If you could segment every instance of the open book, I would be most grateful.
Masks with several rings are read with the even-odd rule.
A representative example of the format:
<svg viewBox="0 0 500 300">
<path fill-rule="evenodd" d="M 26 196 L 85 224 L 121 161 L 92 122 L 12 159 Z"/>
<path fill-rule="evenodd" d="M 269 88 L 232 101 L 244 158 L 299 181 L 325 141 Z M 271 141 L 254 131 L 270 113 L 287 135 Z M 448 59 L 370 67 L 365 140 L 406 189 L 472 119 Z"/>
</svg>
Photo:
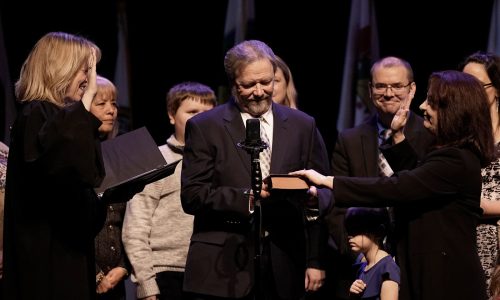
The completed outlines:
<svg viewBox="0 0 500 300">
<path fill-rule="evenodd" d="M 96 193 L 103 199 L 112 195 L 129 195 L 130 198 L 114 200 L 111 202 L 122 201 L 128 201 L 133 196 L 134 192 L 138 192 L 142 190 L 145 185 L 153 182 L 173 174 L 175 168 L 179 161 L 167 163 L 147 129 L 142 127 L 101 143 L 102 154 L 103 158 L 106 175 L 100 187 L 95 189 Z"/>
<path fill-rule="evenodd" d="M 304 180 L 299 177 L 294 175 L 284 174 L 271 174 L 262 181 L 268 185 L 270 190 L 308 190 L 309 188 L 308 184 Z"/>
</svg>

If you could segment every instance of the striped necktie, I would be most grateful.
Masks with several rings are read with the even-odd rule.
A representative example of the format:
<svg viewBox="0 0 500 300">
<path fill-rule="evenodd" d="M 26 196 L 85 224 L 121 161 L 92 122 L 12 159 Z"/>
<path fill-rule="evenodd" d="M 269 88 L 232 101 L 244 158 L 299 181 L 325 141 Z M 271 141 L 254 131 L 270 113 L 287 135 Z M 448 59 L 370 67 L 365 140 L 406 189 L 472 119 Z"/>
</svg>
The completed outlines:
<svg viewBox="0 0 500 300">
<path fill-rule="evenodd" d="M 262 178 L 266 178 L 269 174 L 270 170 L 271 158 L 271 147 L 270 142 L 265 129 L 262 125 L 262 123 L 266 122 L 264 118 L 260 117 L 261 125 L 261 140 L 270 146 L 266 148 L 259 154 L 259 158 L 261 167 Z"/>
<path fill-rule="evenodd" d="M 394 242 L 393 230 L 395 221 L 395 213 L 393 207 L 386 207 L 389 215 L 390 226 L 388 235 L 385 237 L 383 243 L 387 250 L 394 256 L 396 248 Z M 379 155 L 378 159 L 379 173 L 381 177 L 391 177 L 394 173 L 394 172 L 380 149 L 379 150 Z M 381 133 L 379 137 L 379 145 L 383 144 L 391 137 L 392 133 L 392 129 L 384 129 Z"/>
<path fill-rule="evenodd" d="M 388 162 L 381 151 L 379 150 L 378 164 L 380 176 L 385 177 L 389 177 L 393 175 L 394 173 Z M 379 145 L 381 145 L 389 139 L 391 135 L 392 131 L 390 129 L 386 129 L 384 130 L 383 130 L 379 138 Z"/>
</svg>

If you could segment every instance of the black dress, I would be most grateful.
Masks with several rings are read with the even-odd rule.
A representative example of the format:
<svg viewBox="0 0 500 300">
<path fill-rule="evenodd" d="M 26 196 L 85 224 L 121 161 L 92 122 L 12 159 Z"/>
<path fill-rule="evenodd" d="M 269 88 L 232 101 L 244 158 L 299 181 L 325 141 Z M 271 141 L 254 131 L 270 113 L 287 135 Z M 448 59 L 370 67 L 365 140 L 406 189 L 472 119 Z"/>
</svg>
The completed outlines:
<svg viewBox="0 0 500 300">
<path fill-rule="evenodd" d="M 5 204 L 4 259 L 4 299 L 71 300 L 95 298 L 95 282 L 94 237 L 100 227 L 97 216 L 104 207 L 98 207 L 98 201 L 93 188 L 99 185 L 104 175 L 97 130 L 101 122 L 85 109 L 81 102 L 62 108 L 47 101 L 30 101 L 23 104 L 11 132 L 11 142 L 8 162 Z"/>
</svg>

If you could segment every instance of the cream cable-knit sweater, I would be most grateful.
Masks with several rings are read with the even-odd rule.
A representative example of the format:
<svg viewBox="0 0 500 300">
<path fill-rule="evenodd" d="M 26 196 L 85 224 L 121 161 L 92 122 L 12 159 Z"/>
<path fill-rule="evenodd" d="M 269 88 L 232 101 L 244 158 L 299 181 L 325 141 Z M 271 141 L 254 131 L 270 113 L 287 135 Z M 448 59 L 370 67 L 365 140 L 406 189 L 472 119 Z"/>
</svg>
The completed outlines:
<svg viewBox="0 0 500 300">
<path fill-rule="evenodd" d="M 173 174 L 163 179 L 147 185 L 142 192 L 138 193 L 128 202 L 123 225 L 122 236 L 124 246 L 129 259 L 133 267 L 132 281 L 137 284 L 137 297 L 142 298 L 153 295 L 159 294 L 159 288 L 155 279 L 156 273 L 164 271 L 173 271 L 184 272 L 186 258 L 193 226 L 193 216 L 184 213 L 181 204 L 180 195 L 182 162 L 179 162 Z M 167 144 L 159 147 L 168 164 L 182 158 L 182 146 L 173 135 L 167 140 Z M 175 152 L 170 147 L 180 149 Z"/>
</svg>

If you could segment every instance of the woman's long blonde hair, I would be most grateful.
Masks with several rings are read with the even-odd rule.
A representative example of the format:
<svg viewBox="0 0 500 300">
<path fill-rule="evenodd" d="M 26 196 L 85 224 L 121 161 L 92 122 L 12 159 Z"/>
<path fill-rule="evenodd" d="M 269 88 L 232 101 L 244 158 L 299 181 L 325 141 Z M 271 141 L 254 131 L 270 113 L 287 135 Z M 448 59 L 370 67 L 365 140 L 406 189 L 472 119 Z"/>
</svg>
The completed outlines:
<svg viewBox="0 0 500 300">
<path fill-rule="evenodd" d="M 79 70 L 88 68 L 88 62 L 92 48 L 96 48 L 97 60 L 99 62 L 101 55 L 101 51 L 94 43 L 83 37 L 63 32 L 50 32 L 41 38 L 35 45 L 22 66 L 19 78 L 15 85 L 15 93 L 18 101 L 46 100 L 62 107 L 65 103 L 65 97 L 66 91 L 72 80 Z"/>
</svg>

